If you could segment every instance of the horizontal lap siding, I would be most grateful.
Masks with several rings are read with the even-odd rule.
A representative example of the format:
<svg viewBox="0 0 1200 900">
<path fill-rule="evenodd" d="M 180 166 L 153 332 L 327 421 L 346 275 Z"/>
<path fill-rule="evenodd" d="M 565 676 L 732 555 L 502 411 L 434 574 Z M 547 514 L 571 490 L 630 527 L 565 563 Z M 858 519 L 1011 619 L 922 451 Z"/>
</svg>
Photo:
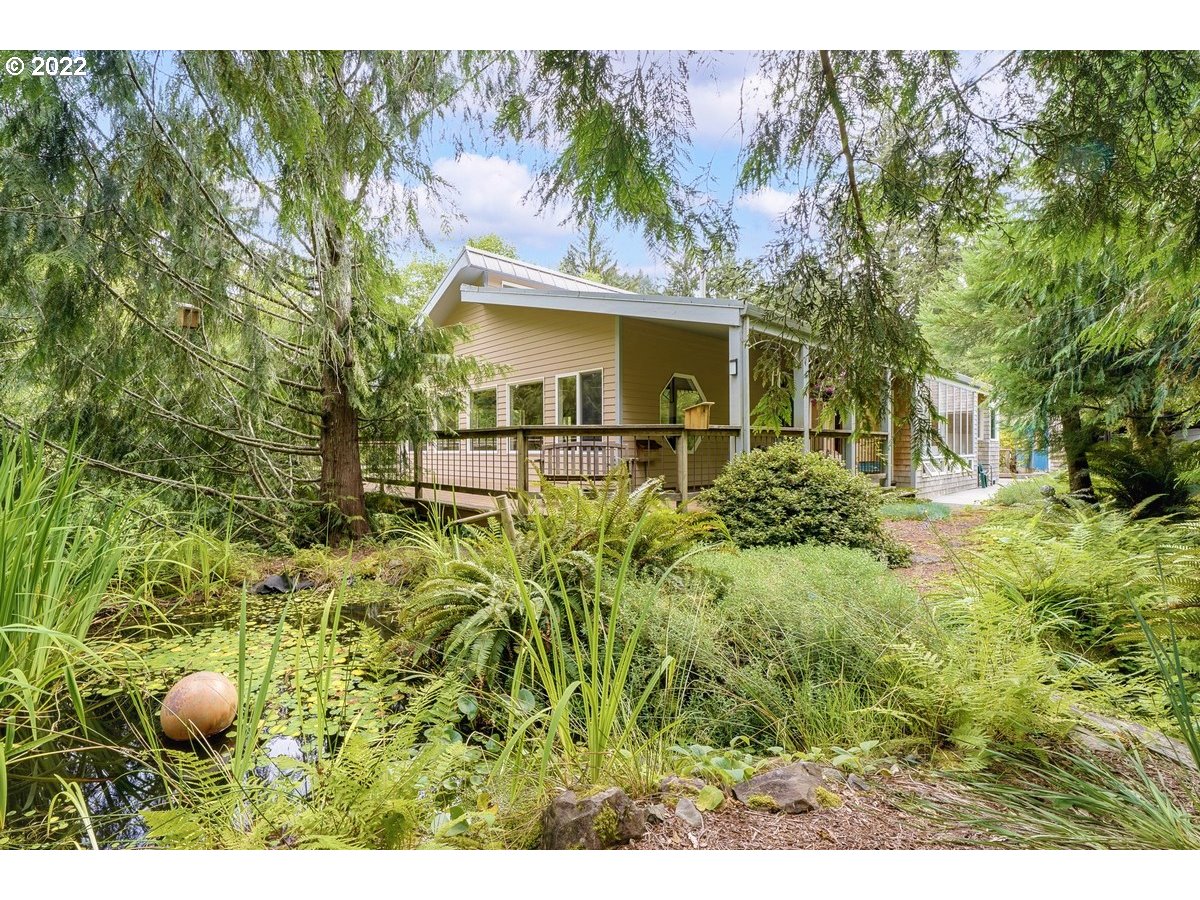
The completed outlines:
<svg viewBox="0 0 1200 900">
<path fill-rule="evenodd" d="M 588 313 L 529 309 L 464 302 L 460 304 L 448 323 L 468 326 L 470 337 L 459 344 L 457 352 L 464 356 L 472 356 L 507 369 L 500 376 L 478 382 L 473 388 L 498 387 L 497 416 L 499 425 L 509 424 L 508 385 L 539 380 L 543 382 L 544 422 L 549 425 L 557 424 L 556 377 L 561 374 L 603 369 L 603 424 L 615 424 L 616 418 L 615 316 Z M 468 409 L 460 414 L 459 427 L 468 427 Z"/>
</svg>

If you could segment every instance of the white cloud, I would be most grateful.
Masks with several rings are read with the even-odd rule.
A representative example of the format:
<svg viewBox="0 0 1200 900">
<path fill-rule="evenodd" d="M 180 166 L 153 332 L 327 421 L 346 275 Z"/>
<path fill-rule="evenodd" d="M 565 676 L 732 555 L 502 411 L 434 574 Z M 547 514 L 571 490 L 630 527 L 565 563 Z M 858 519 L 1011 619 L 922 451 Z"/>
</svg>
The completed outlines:
<svg viewBox="0 0 1200 900">
<path fill-rule="evenodd" d="M 556 243 L 572 233 L 572 229 L 559 224 L 563 217 L 563 210 L 549 209 L 540 212 L 536 200 L 524 198 L 533 184 L 533 174 L 524 163 L 496 156 L 464 153 L 457 157 L 444 157 L 434 162 L 433 171 L 450 185 L 442 201 L 426 198 L 421 205 L 422 223 L 432 237 L 460 240 L 468 236 L 494 232 L 520 246 L 543 246 L 552 242 Z"/>
<path fill-rule="evenodd" d="M 736 206 L 771 219 L 776 219 L 789 209 L 797 201 L 797 195 L 767 186 L 756 191 L 739 197 L 736 201 Z"/>
<path fill-rule="evenodd" d="M 744 129 L 747 134 L 753 129 L 758 113 L 767 106 L 769 86 L 766 79 L 756 74 L 734 72 L 715 77 L 697 76 L 689 85 L 689 98 L 695 123 L 695 134 L 698 139 L 740 142 Z"/>
</svg>

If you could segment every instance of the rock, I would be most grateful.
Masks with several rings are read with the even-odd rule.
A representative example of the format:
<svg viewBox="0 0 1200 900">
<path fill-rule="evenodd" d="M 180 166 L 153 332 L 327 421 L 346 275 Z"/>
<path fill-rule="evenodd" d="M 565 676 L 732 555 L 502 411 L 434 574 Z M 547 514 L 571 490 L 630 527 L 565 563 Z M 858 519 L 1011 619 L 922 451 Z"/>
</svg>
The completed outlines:
<svg viewBox="0 0 1200 900">
<path fill-rule="evenodd" d="M 675 815 L 691 828 L 696 829 L 702 828 L 704 823 L 703 816 L 692 800 L 687 798 L 681 798 L 676 805 Z"/>
<path fill-rule="evenodd" d="M 808 812 L 818 807 L 817 788 L 823 786 L 820 768 L 812 763 L 801 762 L 762 773 L 734 786 L 734 793 L 739 801 L 746 803 L 753 797 L 760 809 L 766 804 L 762 798 L 770 798 L 779 811 L 792 814 Z"/>
<path fill-rule="evenodd" d="M 826 766 L 821 768 L 820 772 L 821 776 L 825 781 L 836 782 L 843 782 L 847 780 L 846 775 L 840 770 L 831 766 Z"/>
<path fill-rule="evenodd" d="M 293 593 L 299 591 L 311 589 L 315 586 L 314 582 L 301 576 L 281 575 L 271 575 L 256 584 L 250 589 L 250 593 L 257 595 Z"/>
<path fill-rule="evenodd" d="M 604 849 L 642 837 L 646 830 L 646 817 L 642 810 L 618 786 L 584 797 L 578 797 L 572 790 L 558 794 L 542 816 L 541 848 L 550 850 L 573 849 Z"/>
<path fill-rule="evenodd" d="M 668 821 L 671 813 L 663 803 L 653 803 L 648 806 L 646 810 L 647 820 L 654 823 L 664 823 Z"/>
<path fill-rule="evenodd" d="M 1198 769 L 1197 764 L 1184 742 L 1167 736 L 1161 732 L 1132 722 L 1105 716 L 1083 710 L 1072 705 L 1071 710 L 1098 728 L 1098 732 L 1093 731 L 1090 736 L 1073 733 L 1072 737 L 1082 746 L 1098 751 L 1114 749 L 1103 745 L 1109 734 L 1118 737 L 1128 735 L 1140 742 L 1148 751 L 1194 771 Z"/>
<path fill-rule="evenodd" d="M 670 775 L 665 777 L 660 781 L 659 790 L 661 794 L 669 796 L 684 796 L 697 794 L 705 787 L 705 782 L 698 778 Z"/>
<path fill-rule="evenodd" d="M 164 699 L 160 719 L 164 734 L 172 740 L 187 741 L 199 736 L 207 737 L 225 731 L 236 717 L 238 701 L 237 688 L 229 678 L 216 672 L 202 671 L 185 676 L 170 689 Z"/>
<path fill-rule="evenodd" d="M 870 790 L 870 786 L 861 778 L 856 774 L 851 773 L 847 779 L 848 786 L 857 791 L 864 792 Z"/>
</svg>

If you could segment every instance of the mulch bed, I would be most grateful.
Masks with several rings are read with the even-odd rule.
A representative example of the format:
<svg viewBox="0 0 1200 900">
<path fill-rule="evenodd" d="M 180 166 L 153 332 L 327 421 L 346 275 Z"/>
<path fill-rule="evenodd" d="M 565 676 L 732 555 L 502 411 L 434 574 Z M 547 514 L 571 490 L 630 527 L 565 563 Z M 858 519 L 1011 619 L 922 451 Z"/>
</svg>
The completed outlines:
<svg viewBox="0 0 1200 900">
<path fill-rule="evenodd" d="M 912 548 L 913 556 L 911 566 L 892 570 L 902 579 L 922 591 L 928 589 L 936 582 L 954 573 L 956 566 L 954 556 L 956 550 L 964 546 L 971 531 L 986 521 L 988 515 L 987 511 L 973 509 L 957 512 L 949 518 L 935 521 L 923 520 L 884 520 L 884 526 L 893 537 Z"/>
<path fill-rule="evenodd" d="M 792 815 L 751 810 L 730 798 L 718 811 L 705 813 L 703 827 L 694 830 L 673 815 L 667 822 L 652 824 L 646 836 L 630 845 L 631 849 L 683 850 L 849 849 L 862 850 L 950 849 L 971 846 L 995 846 L 986 836 L 965 828 L 948 829 L 904 808 L 903 799 L 915 800 L 941 790 L 907 775 L 891 778 L 870 778 L 868 791 L 856 791 L 844 785 L 836 785 L 836 793 L 843 799 L 843 807 Z"/>
</svg>

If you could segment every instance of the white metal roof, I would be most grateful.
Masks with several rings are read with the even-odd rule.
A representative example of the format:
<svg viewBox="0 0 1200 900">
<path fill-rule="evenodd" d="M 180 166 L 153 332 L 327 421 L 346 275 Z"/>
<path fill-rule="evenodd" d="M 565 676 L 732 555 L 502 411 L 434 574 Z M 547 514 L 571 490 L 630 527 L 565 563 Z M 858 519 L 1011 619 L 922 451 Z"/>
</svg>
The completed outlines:
<svg viewBox="0 0 1200 900">
<path fill-rule="evenodd" d="M 630 292 L 594 281 L 518 260 L 467 245 L 462 250 L 425 305 L 423 314 L 438 323 L 460 298 L 459 290 L 462 286 L 480 281 L 486 272 L 553 290 L 598 293 L 613 295 L 631 294 Z"/>
</svg>

